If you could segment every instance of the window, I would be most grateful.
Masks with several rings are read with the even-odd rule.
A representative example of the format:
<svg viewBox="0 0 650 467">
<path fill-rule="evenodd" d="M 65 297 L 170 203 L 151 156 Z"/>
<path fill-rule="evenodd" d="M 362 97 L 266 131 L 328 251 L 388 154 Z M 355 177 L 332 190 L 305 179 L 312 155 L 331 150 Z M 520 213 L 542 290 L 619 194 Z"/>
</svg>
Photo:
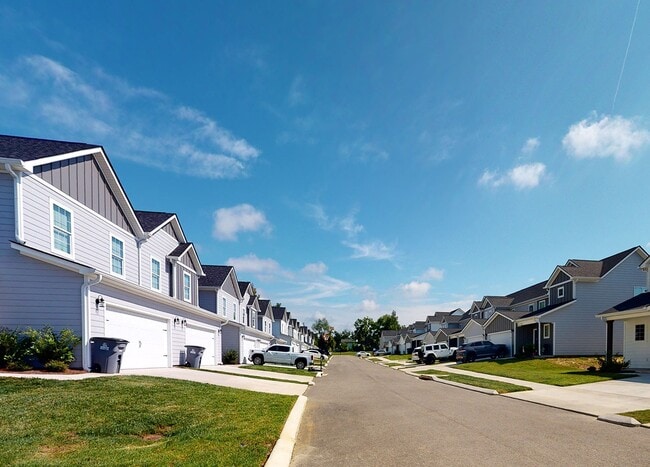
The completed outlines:
<svg viewBox="0 0 650 467">
<path fill-rule="evenodd" d="M 645 324 L 638 324 L 636 325 L 635 326 L 635 341 L 645 341 Z"/>
<path fill-rule="evenodd" d="M 52 249 L 67 255 L 72 255 L 72 212 L 56 204 L 52 203 Z"/>
<path fill-rule="evenodd" d="M 564 291 L 564 286 L 557 288 L 557 297 L 559 298 L 563 298 L 565 296 Z"/>
<path fill-rule="evenodd" d="M 183 300 L 186 301 L 190 302 L 191 300 L 191 277 L 189 273 L 185 272 L 183 272 Z"/>
<path fill-rule="evenodd" d="M 233 304 L 233 319 L 235 320 L 237 319 L 236 312 L 236 304 Z"/>
<path fill-rule="evenodd" d="M 546 300 L 539 300 L 537 306 L 538 306 L 538 310 L 544 308 L 546 305 Z"/>
<path fill-rule="evenodd" d="M 535 305 L 531 304 L 529 305 L 528 306 L 528 311 L 530 312 L 534 311 L 534 306 Z"/>
<path fill-rule="evenodd" d="M 116 237 L 111 236 L 111 272 L 117 275 L 124 276 L 124 242 Z"/>
<path fill-rule="evenodd" d="M 161 263 L 157 259 L 151 258 L 151 287 L 152 289 L 160 291 L 160 285 Z"/>
<path fill-rule="evenodd" d="M 547 323 L 543 324 L 543 338 L 545 339 L 549 339 L 551 336 L 551 327 L 550 323 Z"/>
<path fill-rule="evenodd" d="M 222 298 L 222 312 L 223 316 L 226 316 L 226 298 Z"/>
</svg>

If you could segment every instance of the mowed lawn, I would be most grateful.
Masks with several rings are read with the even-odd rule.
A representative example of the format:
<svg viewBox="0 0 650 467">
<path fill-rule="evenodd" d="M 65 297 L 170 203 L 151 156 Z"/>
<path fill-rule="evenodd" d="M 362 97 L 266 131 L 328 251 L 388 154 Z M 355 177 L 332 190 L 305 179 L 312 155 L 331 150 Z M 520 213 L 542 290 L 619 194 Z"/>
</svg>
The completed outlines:
<svg viewBox="0 0 650 467">
<path fill-rule="evenodd" d="M 534 382 L 559 386 L 567 386 L 633 377 L 635 374 L 625 373 L 610 373 L 590 372 L 585 369 L 595 363 L 595 359 L 587 358 L 549 358 L 547 359 L 517 359 L 482 361 L 455 365 L 454 368 Z"/>
<path fill-rule="evenodd" d="M 253 392 L 192 382 L 148 377 L 118 376 L 95 378 L 78 381 L 57 381 L 37 379 L 0 378 L 0 465 L 229 465 L 263 466 L 279 435 L 297 397 Z"/>
</svg>

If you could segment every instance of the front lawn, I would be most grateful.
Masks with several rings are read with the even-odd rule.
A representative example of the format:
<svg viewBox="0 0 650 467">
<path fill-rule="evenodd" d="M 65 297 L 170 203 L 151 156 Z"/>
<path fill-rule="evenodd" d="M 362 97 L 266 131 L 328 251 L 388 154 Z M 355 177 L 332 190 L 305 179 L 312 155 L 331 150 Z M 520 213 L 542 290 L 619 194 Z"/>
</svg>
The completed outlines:
<svg viewBox="0 0 650 467">
<path fill-rule="evenodd" d="M 491 380 L 458 374 L 452 373 L 448 373 L 443 371 L 432 369 L 418 371 L 415 373 L 426 375 L 434 375 L 445 378 L 447 380 L 459 383 L 482 388 L 495 390 L 500 394 L 523 391 L 530 390 L 530 388 L 505 382 Z"/>
<path fill-rule="evenodd" d="M 610 373 L 590 372 L 586 370 L 587 364 L 594 360 L 587 358 L 549 358 L 547 359 L 519 359 L 495 360 L 461 364 L 457 364 L 454 368 L 534 382 L 558 386 L 567 386 L 633 377 L 635 374 L 623 373 Z"/>
<path fill-rule="evenodd" d="M 298 370 L 297 368 L 288 366 L 280 366 L 258 365 L 242 365 L 240 368 L 278 373 L 286 374 L 303 376 L 314 377 L 315 375 L 314 371 L 304 370 Z"/>
<path fill-rule="evenodd" d="M 0 378 L 0 464 L 5 465 L 175 465 L 263 465 L 278 438 L 296 397 L 253 392 L 178 380 L 133 376 L 115 376 L 73 381 L 60 381 L 36 379 Z"/>
<path fill-rule="evenodd" d="M 650 423 L 650 410 L 642 410 L 638 411 L 628 412 L 620 414 L 621 415 L 631 417 L 643 424 L 647 424 Z"/>
<path fill-rule="evenodd" d="M 410 361 L 411 359 L 411 355 L 385 355 L 384 358 L 395 361 Z"/>
</svg>

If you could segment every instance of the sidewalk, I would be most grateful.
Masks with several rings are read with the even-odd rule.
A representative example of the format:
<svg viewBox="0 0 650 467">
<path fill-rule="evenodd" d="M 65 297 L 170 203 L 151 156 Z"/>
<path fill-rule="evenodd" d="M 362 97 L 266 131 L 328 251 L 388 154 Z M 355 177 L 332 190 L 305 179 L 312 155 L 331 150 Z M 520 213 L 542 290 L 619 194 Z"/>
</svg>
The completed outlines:
<svg viewBox="0 0 650 467">
<path fill-rule="evenodd" d="M 620 380 L 614 380 L 564 387 L 555 386 L 478 373 L 454 368 L 455 363 L 447 362 L 427 367 L 451 373 L 464 374 L 480 378 L 501 381 L 531 388 L 533 390 L 504 394 L 503 396 L 557 408 L 606 419 L 614 414 L 638 410 L 645 410 L 650 409 L 650 374 L 642 374 L 636 377 Z M 415 371 L 422 370 L 423 366 L 402 370 L 415 376 Z"/>
</svg>

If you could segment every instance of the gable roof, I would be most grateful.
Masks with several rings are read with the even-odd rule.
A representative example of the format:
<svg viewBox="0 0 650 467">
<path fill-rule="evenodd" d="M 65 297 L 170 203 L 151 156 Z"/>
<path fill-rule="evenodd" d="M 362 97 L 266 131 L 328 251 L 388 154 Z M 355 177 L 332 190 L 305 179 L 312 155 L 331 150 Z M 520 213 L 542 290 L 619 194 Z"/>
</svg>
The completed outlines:
<svg viewBox="0 0 650 467">
<path fill-rule="evenodd" d="M 145 232 L 150 232 L 154 230 L 158 227 L 162 225 L 172 218 L 175 214 L 171 213 L 159 212 L 148 211 L 134 210 L 135 214 L 142 227 Z"/>
<path fill-rule="evenodd" d="M 425 322 L 431 323 L 432 322 L 441 322 L 443 318 L 443 317 L 450 316 L 452 312 L 435 312 L 434 315 L 429 316 L 427 317 Z"/>
<path fill-rule="evenodd" d="M 286 311 L 286 307 L 278 306 L 272 306 L 272 310 L 273 318 L 279 320 L 283 320 L 288 321 L 287 313 Z"/>
<path fill-rule="evenodd" d="M 496 296 L 485 296 L 481 304 L 481 309 L 487 308 L 482 305 L 486 302 L 494 308 L 501 308 L 508 307 L 512 301 L 512 297 Z"/>
<path fill-rule="evenodd" d="M 245 294 L 251 283 L 252 282 L 244 281 L 238 281 L 238 285 L 242 296 Z"/>
<path fill-rule="evenodd" d="M 234 268 L 233 266 L 215 265 L 204 265 L 203 270 L 206 276 L 199 278 L 199 285 L 209 287 L 222 287 L 226 280 L 229 276 L 231 272 Z"/>
<path fill-rule="evenodd" d="M 542 281 L 540 282 L 525 288 L 509 294 L 507 295 L 513 299 L 510 305 L 513 305 L 531 300 L 540 297 L 545 296 L 547 292 L 544 287 L 547 281 Z"/>
<path fill-rule="evenodd" d="M 570 259 L 562 266 L 556 266 L 555 270 L 546 283 L 544 288 L 549 288 L 557 275 L 562 271 L 572 279 L 577 279 L 596 280 L 603 277 L 629 256 L 633 253 L 638 251 L 643 260 L 648 259 L 648 253 L 640 246 L 633 247 L 600 260 L 590 260 Z"/>
<path fill-rule="evenodd" d="M 0 158 L 15 159 L 25 161 L 32 161 L 49 157 L 93 149 L 101 150 L 102 146 L 83 143 L 34 138 L 6 135 L 0 135 Z"/>
<path fill-rule="evenodd" d="M 649 311 L 645 309 L 650 303 L 650 292 L 646 292 L 637 295 L 606 310 L 598 314 L 595 316 L 614 315 L 628 311 L 642 308 L 645 312 Z"/>
</svg>

